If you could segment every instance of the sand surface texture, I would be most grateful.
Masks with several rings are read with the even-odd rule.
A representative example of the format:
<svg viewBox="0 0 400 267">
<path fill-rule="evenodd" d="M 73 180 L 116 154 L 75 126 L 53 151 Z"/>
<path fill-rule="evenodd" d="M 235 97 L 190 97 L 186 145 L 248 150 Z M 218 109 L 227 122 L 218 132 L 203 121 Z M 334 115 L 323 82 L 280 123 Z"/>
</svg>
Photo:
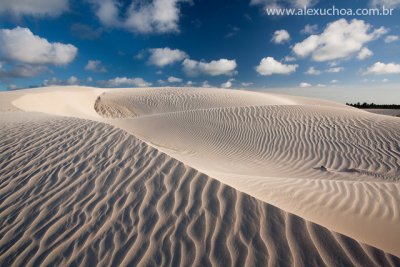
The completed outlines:
<svg viewBox="0 0 400 267">
<path fill-rule="evenodd" d="M 86 88 L 61 87 L 20 91 L 14 96 L 0 99 L 1 106 L 9 105 L 0 114 L 0 265 L 33 266 L 40 265 L 127 265 L 158 266 L 162 265 L 277 266 L 400 266 L 399 251 L 400 226 L 399 213 L 400 119 L 371 114 L 331 102 L 295 97 L 217 89 L 151 89 L 109 90 Z"/>
</svg>

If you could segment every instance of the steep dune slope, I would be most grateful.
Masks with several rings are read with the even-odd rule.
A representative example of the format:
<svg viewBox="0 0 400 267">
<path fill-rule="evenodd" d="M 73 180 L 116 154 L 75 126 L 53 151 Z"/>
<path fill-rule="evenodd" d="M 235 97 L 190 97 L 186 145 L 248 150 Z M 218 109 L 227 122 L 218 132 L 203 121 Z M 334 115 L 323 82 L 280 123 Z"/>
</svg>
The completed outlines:
<svg viewBox="0 0 400 267">
<path fill-rule="evenodd" d="M 74 265 L 89 265 L 158 266 L 162 265 L 205 266 L 217 265 L 278 266 L 400 266 L 400 260 L 393 256 L 290 214 L 225 185 L 158 151 L 123 131 L 109 125 L 93 121 L 32 113 L 17 112 L 0 114 L 0 242 L 0 266 Z"/>
<path fill-rule="evenodd" d="M 336 103 L 297 97 L 214 89 L 188 90 L 172 89 L 162 92 L 150 89 L 102 93 L 96 104 L 98 112 L 109 118 L 114 115 L 119 119 L 108 119 L 110 123 L 133 133 L 153 146 L 196 169 L 252 196 L 357 239 L 400 255 L 400 145 L 400 119 L 372 114 Z"/>
</svg>

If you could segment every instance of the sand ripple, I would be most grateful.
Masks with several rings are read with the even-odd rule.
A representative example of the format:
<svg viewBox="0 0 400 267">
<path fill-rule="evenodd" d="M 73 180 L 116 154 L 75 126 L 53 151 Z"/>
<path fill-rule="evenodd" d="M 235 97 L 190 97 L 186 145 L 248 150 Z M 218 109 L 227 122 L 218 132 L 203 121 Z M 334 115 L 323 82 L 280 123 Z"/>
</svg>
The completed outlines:
<svg viewBox="0 0 400 267">
<path fill-rule="evenodd" d="M 106 266 L 112 265 L 135 266 L 232 266 L 291 266 L 399 266 L 400 262 L 398 258 L 290 214 L 225 185 L 154 149 L 125 132 L 106 124 L 85 120 L 16 112 L 11 118 L 8 114 L 0 115 L 0 227 L 0 266 L 39 266 L 93 265 Z"/>
<path fill-rule="evenodd" d="M 321 100 L 229 90 L 207 89 L 171 89 L 147 89 L 111 92 L 102 94 L 96 104 L 97 111 L 102 115 L 109 118 L 108 122 L 133 133 L 153 146 L 192 167 L 233 187 L 290 212 L 367 243 L 400 255 L 400 119 L 372 114 L 339 104 Z"/>
</svg>

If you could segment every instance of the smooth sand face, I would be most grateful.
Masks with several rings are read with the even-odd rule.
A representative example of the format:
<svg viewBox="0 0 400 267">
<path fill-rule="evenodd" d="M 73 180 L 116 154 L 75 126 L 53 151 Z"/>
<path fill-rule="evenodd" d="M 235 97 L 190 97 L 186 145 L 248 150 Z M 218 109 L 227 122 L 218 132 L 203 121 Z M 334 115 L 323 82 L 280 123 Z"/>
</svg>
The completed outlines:
<svg viewBox="0 0 400 267">
<path fill-rule="evenodd" d="M 337 265 L 379 266 L 400 264 L 396 258 L 359 242 L 365 243 L 399 256 L 399 146 L 400 119 L 370 114 L 332 102 L 267 94 L 215 89 L 156 89 L 108 90 L 88 88 L 48 88 L 18 92 L 18 98 L 8 98 L 16 108 L 27 112 L 5 112 L 0 117 L 1 130 L 0 153 L 3 160 L 0 166 L 0 211 L 1 221 L 0 262 L 18 265 L 96 263 L 101 264 L 207 265 L 212 264 L 267 265 Z M 331 230 L 351 236 L 358 241 L 336 233 Z M 70 116 L 65 118 L 48 114 Z M 145 141 L 139 141 L 131 133 Z"/>
</svg>

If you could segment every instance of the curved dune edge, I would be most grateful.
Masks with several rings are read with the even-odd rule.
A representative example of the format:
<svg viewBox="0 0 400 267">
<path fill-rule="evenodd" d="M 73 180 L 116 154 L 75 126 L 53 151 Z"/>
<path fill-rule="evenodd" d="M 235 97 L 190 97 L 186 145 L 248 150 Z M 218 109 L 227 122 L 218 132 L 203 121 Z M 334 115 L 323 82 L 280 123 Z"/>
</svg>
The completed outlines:
<svg viewBox="0 0 400 267">
<path fill-rule="evenodd" d="M 76 88 L 74 93 L 79 94 L 96 90 L 96 94 L 90 93 L 90 102 L 94 101 L 97 112 L 108 118 L 98 118 L 86 112 L 73 115 L 106 122 L 131 132 L 153 146 L 190 166 L 235 188 L 273 205 L 334 230 L 399 256 L 400 231 L 399 220 L 400 203 L 398 178 L 399 154 L 396 143 L 399 138 L 399 120 L 370 114 L 334 102 L 297 97 L 226 90 L 201 89 L 192 94 L 193 90 L 169 89 L 102 90 L 96 89 Z M 12 102 L 26 111 L 25 103 L 30 103 L 29 110 L 61 115 L 51 107 L 32 104 L 32 93 Z M 318 117 L 317 127 L 324 129 L 314 141 L 308 118 Z M 252 144 L 252 140 L 267 140 L 268 136 L 273 138 L 275 147 L 267 147 L 265 155 L 257 142 Z M 347 142 L 352 136 L 366 140 L 366 143 Z M 71 94 L 71 88 L 57 88 L 56 93 L 62 96 L 66 89 Z M 338 136 L 331 133 L 329 129 L 339 130 L 343 132 Z M 322 165 L 329 167 L 327 172 L 315 169 Z M 278 118 L 277 127 L 271 119 L 271 114 Z M 382 128 L 384 133 L 375 133 L 371 129 Z M 76 107 L 62 110 L 67 115 Z M 301 160 L 305 148 L 309 157 Z M 354 147 L 363 147 L 364 151 L 354 151 Z M 371 130 L 368 135 L 364 135 L 363 129 Z M 314 152 L 330 151 L 327 155 Z M 36 91 L 36 97 L 40 97 L 40 91 Z M 273 128 L 266 132 L 266 126 Z M 67 105 L 76 106 L 75 102 Z M 53 96 L 52 101 L 58 101 Z M 254 125 L 258 127 L 253 131 Z"/>
<path fill-rule="evenodd" d="M 170 266 L 207 266 L 211 265 L 236 266 L 286 266 L 294 265 L 315 266 L 399 266 L 400 259 L 370 246 L 365 245 L 265 203 L 221 183 L 160 152 L 129 134 L 107 124 L 80 119 L 45 115 L 36 113 L 18 112 L 0 114 L 0 155 L 2 159 L 0 166 L 0 261 L 2 266 L 77 265 Z"/>
<path fill-rule="evenodd" d="M 109 122 L 134 134 L 158 149 L 194 168 L 226 184 L 266 202 L 319 224 L 400 256 L 400 183 L 400 154 L 398 143 L 400 136 L 400 119 L 378 116 L 340 104 L 314 99 L 237 91 L 212 89 L 188 90 L 170 89 L 165 91 L 157 90 L 137 90 L 106 93 L 100 96 L 101 100 L 96 106 L 99 113 L 108 112 L 105 117 L 118 117 Z"/>
</svg>

